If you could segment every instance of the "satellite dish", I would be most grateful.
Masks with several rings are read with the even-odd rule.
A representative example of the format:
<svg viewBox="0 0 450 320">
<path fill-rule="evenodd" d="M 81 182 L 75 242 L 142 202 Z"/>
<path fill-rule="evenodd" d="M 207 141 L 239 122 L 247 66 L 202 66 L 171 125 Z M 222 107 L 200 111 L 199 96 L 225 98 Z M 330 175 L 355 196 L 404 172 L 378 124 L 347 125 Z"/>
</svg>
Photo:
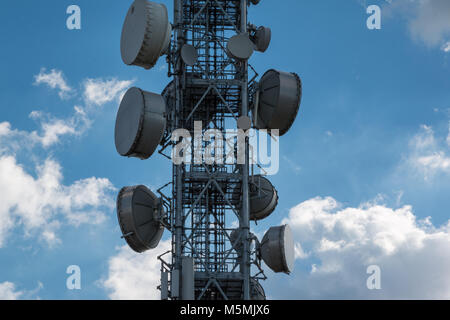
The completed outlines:
<svg viewBox="0 0 450 320">
<path fill-rule="evenodd" d="M 160 95 L 144 91 L 138 88 L 134 87 L 129 89 L 123 98 L 117 116 L 115 130 L 115 142 L 118 153 L 123 156 L 134 157 L 142 159 L 147 159 L 152 155 L 163 138 L 166 126 L 166 104 L 164 98 Z"/>
<path fill-rule="evenodd" d="M 260 248 L 262 257 L 264 261 L 274 272 L 278 273 L 282 272 L 288 274 L 292 273 L 294 266 L 294 258 L 295 256 L 293 239 L 290 227 L 287 225 L 277 227 L 273 227 L 268 230 L 264 236 Z"/>
<path fill-rule="evenodd" d="M 129 9 L 123 26 L 121 40 L 121 53 L 123 62 L 128 65 L 133 65 L 140 66 L 146 69 L 152 68 L 156 63 L 161 55 L 165 53 L 169 47 L 172 28 L 169 22 L 167 9 L 164 4 L 159 4 L 145 0 L 135 0 Z"/>
<path fill-rule="evenodd" d="M 242 116 L 237 119 L 237 128 L 242 130 L 246 131 L 250 129 L 252 125 L 252 121 L 251 121 L 250 117 L 246 116 Z"/>
<path fill-rule="evenodd" d="M 242 33 L 231 37 L 227 44 L 227 51 L 228 55 L 237 60 L 244 61 L 250 58 L 254 51 L 254 44 L 250 39 L 248 33 Z"/>
<path fill-rule="evenodd" d="M 271 40 L 271 29 L 266 27 L 260 26 L 256 31 L 253 37 L 252 36 L 252 41 L 254 42 L 256 49 L 254 50 L 264 53 L 268 48 L 270 44 Z"/>
<path fill-rule="evenodd" d="M 260 175 L 250 177 L 249 187 L 250 195 L 250 220 L 258 221 L 263 219 L 269 216 L 275 209 L 278 203 L 278 194 L 275 188 L 268 179 Z"/>
<path fill-rule="evenodd" d="M 266 300 L 266 297 L 265 292 L 258 280 L 252 278 L 250 283 L 251 299 L 251 300 L 256 301 L 261 301 Z"/>
<path fill-rule="evenodd" d="M 120 192 L 117 201 L 117 213 L 120 227 L 124 237 L 130 247 L 136 252 L 141 253 L 157 247 L 163 235 L 164 228 L 160 221 L 163 211 L 160 200 L 146 186 L 124 187 Z"/>
<path fill-rule="evenodd" d="M 259 83 L 259 93 L 256 98 L 257 102 L 253 109 L 253 114 L 255 127 L 259 129 L 280 129 L 280 136 L 284 135 L 291 127 L 298 113 L 302 96 L 302 83 L 300 78 L 297 74 L 278 71 L 273 69 L 266 72 L 261 79 Z"/>
<path fill-rule="evenodd" d="M 231 232 L 230 236 L 231 244 L 234 250 L 236 250 L 239 254 L 239 252 L 241 248 L 241 243 L 236 243 L 236 242 L 238 239 L 240 231 L 240 229 L 235 229 Z"/>
<path fill-rule="evenodd" d="M 242 243 L 240 242 L 236 243 L 237 240 L 240 235 L 241 229 L 237 228 L 238 229 L 234 229 L 230 234 L 230 238 L 232 247 L 240 256 L 240 250 L 242 247 Z M 254 245 L 258 246 L 259 245 L 259 241 L 256 236 L 252 233 L 250 233 L 251 242 L 250 246 L 252 250 L 254 246 Z"/>
<path fill-rule="evenodd" d="M 275 188 L 268 179 L 260 175 L 257 175 L 249 177 L 250 211 L 250 220 L 257 221 L 261 220 L 269 216 L 274 211 L 278 204 L 278 194 Z M 234 189 L 232 198 L 234 202 L 237 206 L 240 202 L 242 190 L 240 184 Z"/>
<path fill-rule="evenodd" d="M 185 44 L 184 44 L 181 50 L 181 56 L 184 63 L 189 66 L 194 66 L 198 59 L 198 53 L 195 47 L 191 45 Z"/>
<path fill-rule="evenodd" d="M 251 3 L 255 5 L 259 4 L 261 0 L 250 0 Z"/>
</svg>

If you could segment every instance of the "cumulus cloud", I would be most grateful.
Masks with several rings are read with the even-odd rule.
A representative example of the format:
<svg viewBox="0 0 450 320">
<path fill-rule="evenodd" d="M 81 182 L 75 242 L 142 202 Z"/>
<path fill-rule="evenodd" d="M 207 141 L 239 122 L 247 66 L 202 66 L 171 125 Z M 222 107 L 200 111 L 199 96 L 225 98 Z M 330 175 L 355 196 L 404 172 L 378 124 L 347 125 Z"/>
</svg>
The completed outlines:
<svg viewBox="0 0 450 320">
<path fill-rule="evenodd" d="M 51 88 L 58 90 L 58 93 L 61 99 L 66 99 L 70 97 L 73 92 L 73 90 L 67 83 L 64 77 L 63 72 L 59 70 L 53 69 L 49 72 L 44 68 L 42 68 L 39 74 L 35 76 L 35 80 L 34 84 L 36 85 L 45 84 Z"/>
<path fill-rule="evenodd" d="M 283 221 L 291 226 L 297 246 L 301 245 L 302 250 L 296 254 L 298 261 L 309 267 L 305 270 L 296 269 L 285 294 L 298 298 L 351 299 L 450 299 L 450 276 L 448 272 L 450 265 L 450 223 L 439 228 L 433 226 L 430 219 L 418 220 L 409 206 L 393 209 L 377 203 L 364 204 L 357 208 L 345 208 L 333 198 L 322 198 L 318 197 L 304 202 L 291 209 L 288 218 Z M 381 269 L 381 290 L 368 290 L 366 283 L 368 277 L 367 266 L 376 265 Z"/>
<path fill-rule="evenodd" d="M 79 106 L 74 106 L 74 113 L 69 117 L 65 119 L 61 119 L 46 115 L 39 111 L 35 111 L 30 114 L 31 118 L 40 121 L 41 133 L 33 132 L 31 134 L 31 140 L 41 144 L 46 148 L 58 143 L 59 143 L 62 136 L 81 136 L 90 126 L 91 122 L 83 108 Z"/>
<path fill-rule="evenodd" d="M 39 123 L 40 129 L 35 131 L 15 130 L 9 122 L 0 122 L 0 191 L 2 202 L 0 209 L 0 248 L 6 245 L 8 237 L 12 230 L 18 229 L 22 230 L 25 237 L 35 236 L 52 246 L 59 243 L 58 230 L 65 225 L 77 227 L 83 224 L 98 224 L 105 220 L 105 212 L 111 211 L 115 203 L 112 193 L 116 190 L 108 179 L 93 177 L 85 179 L 80 179 L 70 184 L 63 184 L 63 170 L 60 164 L 50 157 L 43 158 L 33 151 L 38 147 L 43 147 L 46 151 L 56 144 L 61 142 L 61 138 L 65 136 L 81 136 L 91 124 L 88 113 L 90 109 L 75 105 L 72 115 L 66 118 L 58 118 L 40 111 L 34 111 L 30 114 L 31 118 Z M 40 74 L 35 77 L 35 84 L 46 84 L 50 87 L 58 90 L 61 97 L 73 92 L 64 79 L 62 71 L 42 69 Z M 105 83 L 113 86 L 110 90 L 102 91 L 107 95 L 116 95 L 126 82 L 114 81 Z M 26 168 L 18 161 L 18 157 L 25 153 L 34 164 Z M 91 80 L 87 84 L 101 84 L 101 80 Z M 102 103 L 106 103 L 109 98 L 103 98 Z"/>
<path fill-rule="evenodd" d="M 447 53 L 448 52 L 450 52 L 450 41 L 448 42 L 442 46 L 442 50 Z"/>
<path fill-rule="evenodd" d="M 410 140 L 410 153 L 407 160 L 410 166 L 422 175 L 423 175 L 426 180 L 433 178 L 437 173 L 450 173 L 450 155 L 448 154 L 450 145 L 450 134 L 445 138 L 437 138 L 432 127 L 424 125 L 422 125 L 420 131 Z"/>
<path fill-rule="evenodd" d="M 63 185 L 62 167 L 56 161 L 48 159 L 35 167 L 36 177 L 29 173 L 19 164 L 13 155 L 0 155 L 0 193 L 2 197 L 2 205 L 0 209 L 0 248 L 5 245 L 8 234 L 14 229 L 20 226 L 23 228 L 25 236 L 37 235 L 51 246 L 59 242 L 57 231 L 62 224 L 77 226 L 84 224 L 98 224 L 105 220 L 104 210 L 110 211 L 114 204 L 112 193 L 115 189 L 108 179 L 92 178 L 79 180 L 70 185 Z"/>
<path fill-rule="evenodd" d="M 80 136 L 89 128 L 91 121 L 87 118 L 86 114 L 81 107 L 74 107 L 75 111 L 73 115 L 64 119 L 54 117 L 38 111 L 33 111 L 30 115 L 31 118 L 39 122 L 40 128 L 39 132 L 35 131 L 29 132 L 15 129 L 11 129 L 11 124 L 8 122 L 0 122 L 0 136 L 1 142 L 0 147 L 7 148 L 10 150 L 17 150 L 25 147 L 32 148 L 38 145 L 47 148 L 59 143 L 64 136 Z"/>
<path fill-rule="evenodd" d="M 109 298 L 115 300 L 160 300 L 160 291 L 156 289 L 160 282 L 161 275 L 160 271 L 161 265 L 157 257 L 162 254 L 170 250 L 171 246 L 170 240 L 161 242 L 157 248 L 142 254 L 138 254 L 131 250 L 128 246 L 124 246 L 118 249 L 118 253 L 109 259 L 108 264 L 109 269 L 107 278 L 100 281 L 101 286 L 107 290 Z"/>
<path fill-rule="evenodd" d="M 0 300 L 18 300 L 24 293 L 20 291 L 16 291 L 15 284 L 10 282 L 2 282 L 4 283 L 0 283 Z"/>
<path fill-rule="evenodd" d="M 126 89 L 130 87 L 133 82 L 128 80 L 122 81 L 115 78 L 109 80 L 99 79 L 86 79 L 83 85 L 84 89 L 84 98 L 87 104 L 93 104 L 91 105 L 101 106 L 114 100 L 118 99 L 122 97 Z"/>
<path fill-rule="evenodd" d="M 450 35 L 450 2 L 447 0 L 422 0 L 417 2 L 417 14 L 410 22 L 410 30 L 413 36 L 417 37 L 430 46 L 435 46 L 439 45 L 444 41 L 449 39 Z"/>
<path fill-rule="evenodd" d="M 394 0 L 392 1 L 387 1 L 391 4 L 387 7 L 395 12 L 398 11 L 404 13 L 408 20 L 408 28 L 410 33 L 413 38 L 420 41 L 430 47 L 439 47 L 445 52 L 449 52 L 450 34 L 450 1 L 446 0 Z"/>
<path fill-rule="evenodd" d="M 62 136 L 81 136 L 90 126 L 92 121 L 90 118 L 92 111 L 89 107 L 93 105 L 98 106 L 102 106 L 116 99 L 120 98 L 124 95 L 125 91 L 134 81 L 126 80 L 121 81 L 116 78 L 108 79 L 96 78 L 98 79 L 87 79 L 82 82 L 82 86 L 83 90 L 82 97 L 85 103 L 85 107 L 75 105 L 73 114 L 69 117 L 64 119 L 53 117 L 40 111 L 33 111 L 30 115 L 31 118 L 39 121 L 41 129 L 39 132 L 34 131 L 27 135 L 26 133 L 18 130 L 11 131 L 8 123 L 1 123 L 0 136 L 14 136 L 16 145 L 18 140 L 26 140 L 28 145 L 40 144 L 46 148 L 59 143 Z M 43 67 L 40 73 L 35 76 L 35 85 L 44 84 L 48 85 L 50 88 L 58 90 L 61 98 L 65 99 L 76 95 L 76 90 L 72 89 L 66 82 L 62 71 L 54 69 L 48 72 Z"/>
<path fill-rule="evenodd" d="M 36 288 L 31 290 L 26 290 L 20 291 L 16 289 L 16 285 L 11 282 L 7 281 L 0 284 L 0 300 L 22 300 L 41 299 L 37 295 L 44 286 L 39 280 Z"/>
<path fill-rule="evenodd" d="M 450 299 L 450 276 L 448 272 L 450 265 L 450 222 L 440 227 L 433 226 L 430 218 L 419 220 L 415 215 L 410 205 L 392 209 L 376 201 L 365 203 L 358 207 L 345 207 L 332 197 L 322 198 L 318 197 L 303 202 L 291 209 L 288 217 L 281 222 L 291 225 L 294 237 L 297 267 L 284 285 L 276 279 L 276 287 L 270 288 L 270 283 L 264 285 L 273 298 L 318 299 Z M 156 257 L 170 249 L 170 239 L 161 243 L 156 250 L 138 255 L 126 246 L 119 248 L 117 254 L 108 260 L 108 276 L 100 281 L 101 286 L 106 289 L 111 299 L 159 299 L 160 293 L 156 288 L 160 282 L 160 264 Z M 381 269 L 381 290 L 371 290 L 367 289 L 368 267 L 376 265 Z M 279 285 L 283 285 L 283 290 L 279 290 Z"/>
</svg>

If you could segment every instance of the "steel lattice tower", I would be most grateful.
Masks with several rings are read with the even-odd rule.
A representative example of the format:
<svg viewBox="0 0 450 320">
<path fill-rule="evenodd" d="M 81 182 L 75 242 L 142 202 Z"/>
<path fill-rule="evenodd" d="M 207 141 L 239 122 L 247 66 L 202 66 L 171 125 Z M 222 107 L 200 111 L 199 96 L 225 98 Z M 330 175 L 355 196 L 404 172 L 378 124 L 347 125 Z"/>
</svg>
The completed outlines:
<svg viewBox="0 0 450 320">
<path fill-rule="evenodd" d="M 249 170 L 248 159 L 245 165 L 195 164 L 192 153 L 192 165 L 173 166 L 173 180 L 172 207 L 169 218 L 173 232 L 172 241 L 173 245 L 172 266 L 169 271 L 176 274 L 182 274 L 182 257 L 193 257 L 195 268 L 195 299 L 250 299 L 250 267 L 251 259 L 249 239 L 249 205 L 248 184 Z M 192 136 L 196 121 L 201 121 L 203 133 L 209 129 L 220 130 L 225 136 L 226 124 L 239 117 L 248 114 L 248 62 L 235 63 L 230 59 L 225 51 L 228 39 L 236 33 L 247 32 L 247 1 L 174 0 L 174 23 L 175 39 L 172 49 L 175 53 L 169 61 L 170 67 L 174 74 L 175 107 L 172 112 L 173 128 L 191 128 Z M 241 230 L 241 252 L 239 256 L 232 248 L 230 236 L 232 230 L 227 220 L 232 214 L 238 219 Z M 198 50 L 198 63 L 192 67 L 185 65 L 176 55 L 184 44 L 190 44 Z M 237 202 L 234 191 L 240 183 L 244 186 Z"/>
<path fill-rule="evenodd" d="M 119 194 L 117 206 L 118 217 L 123 236 L 134 251 L 141 253 L 157 246 L 165 228 L 172 233 L 172 249 L 158 257 L 161 262 L 161 298 L 176 300 L 265 300 L 265 293 L 259 281 L 267 279 L 260 264 L 262 258 L 274 272 L 290 273 L 293 269 L 294 251 L 290 229 L 286 226 L 270 228 L 260 243 L 250 230 L 250 220 L 262 220 L 274 211 L 278 201 L 278 193 L 269 181 L 260 175 L 254 175 L 250 161 L 249 129 L 270 130 L 270 134 L 276 138 L 289 130 L 298 112 L 301 96 L 301 80 L 296 74 L 270 70 L 257 82 L 258 75 L 248 61 L 254 50 L 265 52 L 270 42 L 271 32 L 269 28 L 253 26 L 247 22 L 248 0 L 174 0 L 174 21 L 170 25 L 166 6 L 146 0 L 135 0 L 128 12 L 122 33 L 121 48 L 124 63 L 150 69 L 164 53 L 168 64 L 168 75 L 173 78 L 161 95 L 134 88 L 129 89 L 121 103 L 116 122 L 115 138 L 117 151 L 123 156 L 147 159 L 156 151 L 172 161 L 172 180 L 157 191 L 160 198 L 144 186 L 124 187 Z M 177 162 L 177 147 L 182 141 L 190 147 L 183 151 L 184 161 Z M 181 129 L 189 138 L 183 140 L 178 134 Z M 229 129 L 239 133 L 229 140 Z M 251 0 L 251 4 L 258 4 L 260 0 Z M 205 155 L 212 155 L 213 161 Z"/>
</svg>

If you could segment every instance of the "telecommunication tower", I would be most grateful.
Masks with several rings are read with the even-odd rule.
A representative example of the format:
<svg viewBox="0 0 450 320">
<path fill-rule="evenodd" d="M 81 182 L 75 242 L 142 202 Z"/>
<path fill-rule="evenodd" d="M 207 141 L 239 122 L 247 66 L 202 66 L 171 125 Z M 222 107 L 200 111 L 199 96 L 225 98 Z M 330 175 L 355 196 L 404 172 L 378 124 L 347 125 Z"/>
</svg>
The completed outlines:
<svg viewBox="0 0 450 320">
<path fill-rule="evenodd" d="M 262 266 L 262 260 L 275 272 L 291 273 L 294 265 L 294 247 L 291 232 L 287 225 L 270 228 L 261 241 L 250 230 L 250 222 L 264 219 L 274 211 L 278 202 L 278 192 L 265 176 L 253 174 L 248 135 L 237 135 L 231 146 L 232 158 L 242 161 L 229 161 L 230 140 L 220 140 L 232 126 L 245 134 L 250 128 L 269 131 L 274 140 L 285 134 L 290 128 L 298 113 L 302 92 L 301 79 L 295 74 L 270 69 L 261 78 L 248 62 L 254 51 L 265 52 L 271 42 L 271 28 L 257 27 L 248 23 L 247 14 L 250 6 L 259 4 L 260 0 L 174 0 L 173 23 L 170 23 L 166 6 L 146 0 L 135 0 L 128 11 L 122 31 L 121 46 L 122 59 L 125 64 L 151 69 L 163 55 L 167 57 L 168 75 L 172 80 L 160 95 L 137 88 L 129 89 L 121 102 L 116 121 L 115 140 L 117 151 L 121 156 L 147 159 L 157 152 L 172 161 L 173 179 L 154 193 L 145 186 L 124 187 L 120 192 L 117 201 L 118 220 L 125 240 L 134 251 L 140 253 L 157 247 L 166 229 L 172 234 L 172 249 L 161 256 L 161 300 L 261 300 L 266 298 L 261 282 L 266 279 Z M 207 161 L 204 155 L 207 149 L 215 161 Z M 175 161 L 179 156 L 185 161 Z"/>
</svg>

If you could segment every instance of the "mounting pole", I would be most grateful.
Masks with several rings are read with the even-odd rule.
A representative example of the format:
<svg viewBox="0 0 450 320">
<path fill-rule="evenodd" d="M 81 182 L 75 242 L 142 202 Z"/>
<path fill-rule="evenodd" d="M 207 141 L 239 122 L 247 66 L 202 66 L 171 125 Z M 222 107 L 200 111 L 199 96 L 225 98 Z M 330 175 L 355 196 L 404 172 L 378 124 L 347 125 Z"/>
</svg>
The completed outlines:
<svg viewBox="0 0 450 320">
<path fill-rule="evenodd" d="M 183 251 L 182 247 L 183 239 L 183 226 L 182 195 L 183 164 L 177 165 L 173 164 L 174 180 L 174 188 L 176 188 L 175 211 L 175 229 L 174 240 L 175 246 L 173 254 L 173 265 L 176 272 L 171 274 L 173 278 L 182 276 L 182 259 Z M 183 41 L 183 31 L 181 27 L 182 19 L 182 0 L 174 0 L 174 11 L 175 43 L 175 50 L 179 50 Z M 182 82 L 182 63 L 180 58 L 176 64 L 174 80 L 175 84 L 175 110 L 179 113 L 183 107 L 181 94 Z M 182 282 L 180 278 L 171 283 L 179 287 L 174 290 L 180 292 L 181 292 L 181 288 L 179 288 Z M 177 117 L 177 120 L 175 124 L 176 127 L 171 129 L 181 128 L 182 126 L 181 119 Z"/>
<path fill-rule="evenodd" d="M 245 137 L 245 163 L 242 167 L 242 198 L 243 200 L 242 205 L 240 227 L 241 228 L 243 244 L 242 249 L 242 257 L 241 272 L 243 276 L 243 294 L 244 300 L 250 300 L 250 247 L 249 243 L 250 241 L 249 204 L 249 138 Z M 243 69 L 244 73 L 242 80 L 241 95 L 241 116 L 248 116 L 248 62 L 245 60 Z M 240 28 L 241 33 L 247 32 L 247 0 L 241 0 L 241 24 Z"/>
</svg>

